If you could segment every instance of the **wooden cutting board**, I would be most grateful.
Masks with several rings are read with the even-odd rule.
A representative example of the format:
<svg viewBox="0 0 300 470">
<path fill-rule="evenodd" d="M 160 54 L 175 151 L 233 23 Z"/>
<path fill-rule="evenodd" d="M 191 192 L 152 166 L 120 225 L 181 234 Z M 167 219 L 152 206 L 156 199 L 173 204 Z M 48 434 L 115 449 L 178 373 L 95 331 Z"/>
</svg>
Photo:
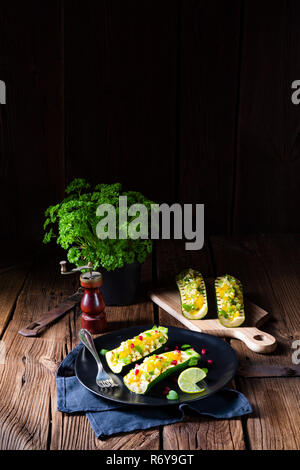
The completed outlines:
<svg viewBox="0 0 300 470">
<path fill-rule="evenodd" d="M 246 320 L 242 326 L 234 328 L 226 328 L 218 321 L 216 310 L 216 304 L 211 294 L 213 280 L 206 281 L 207 288 L 209 312 L 206 317 L 201 320 L 190 320 L 184 316 L 181 311 L 180 298 L 178 291 L 174 288 L 167 288 L 154 290 L 149 293 L 151 300 L 175 318 L 189 329 L 222 337 L 226 337 L 235 338 L 243 341 L 248 348 L 257 353 L 270 353 L 276 348 L 277 342 L 275 338 L 271 335 L 257 328 L 261 325 L 269 318 L 270 314 L 266 311 L 246 298 L 244 298 L 245 312 Z"/>
</svg>

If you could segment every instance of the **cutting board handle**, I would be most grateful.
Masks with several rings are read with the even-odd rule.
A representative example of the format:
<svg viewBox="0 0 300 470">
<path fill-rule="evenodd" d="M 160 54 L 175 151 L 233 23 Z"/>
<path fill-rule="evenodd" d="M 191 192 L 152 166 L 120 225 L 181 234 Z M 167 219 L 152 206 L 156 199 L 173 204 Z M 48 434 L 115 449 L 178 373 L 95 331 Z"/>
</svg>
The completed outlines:
<svg viewBox="0 0 300 470">
<path fill-rule="evenodd" d="M 239 339 L 245 343 L 249 349 L 257 353 L 268 353 L 272 352 L 276 348 L 276 344 L 277 344 L 276 340 L 273 336 L 254 327 L 242 327 L 244 328 L 239 328 L 235 330 L 230 328 L 231 332 L 230 336 L 234 338 Z"/>
</svg>

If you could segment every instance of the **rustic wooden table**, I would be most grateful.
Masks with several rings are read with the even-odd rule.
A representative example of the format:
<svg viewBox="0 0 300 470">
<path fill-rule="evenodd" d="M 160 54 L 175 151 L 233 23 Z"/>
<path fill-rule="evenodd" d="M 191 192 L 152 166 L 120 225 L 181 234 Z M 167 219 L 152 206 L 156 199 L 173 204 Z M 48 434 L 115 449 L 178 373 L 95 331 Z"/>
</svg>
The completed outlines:
<svg viewBox="0 0 300 470">
<path fill-rule="evenodd" d="M 74 276 L 61 277 L 57 266 L 58 256 L 41 256 L 13 265 L 0 268 L 0 333 L 6 349 L 5 363 L 0 365 L 0 449 L 160 449 L 174 450 L 211 449 L 300 449 L 299 366 L 292 364 L 293 342 L 300 337 L 300 237 L 295 235 L 274 236 L 260 235 L 236 239 L 219 236 L 211 237 L 200 252 L 185 252 L 182 243 L 162 242 L 157 245 L 152 257 L 143 267 L 143 293 L 152 285 L 164 285 L 182 268 L 192 266 L 200 269 L 205 276 L 228 272 L 234 274 L 242 280 L 250 298 L 272 313 L 272 319 L 262 328 L 276 336 L 279 344 L 277 349 L 272 355 L 260 355 L 253 353 L 237 340 L 232 340 L 231 344 L 238 354 L 241 365 L 249 377 L 238 375 L 232 385 L 245 394 L 253 405 L 253 414 L 246 417 L 227 420 L 219 420 L 190 415 L 184 422 L 150 430 L 117 435 L 104 441 L 96 439 L 85 416 L 63 414 L 57 411 L 56 400 L 55 374 L 59 363 L 78 341 L 77 335 L 80 324 L 78 309 L 71 311 L 37 338 L 26 338 L 19 335 L 18 330 L 39 317 L 76 289 L 78 279 Z M 129 325 L 157 322 L 176 326 L 175 321 L 166 313 L 148 301 L 145 296 L 135 305 L 127 307 L 107 307 L 107 313 L 110 329 L 118 329 Z"/>
</svg>

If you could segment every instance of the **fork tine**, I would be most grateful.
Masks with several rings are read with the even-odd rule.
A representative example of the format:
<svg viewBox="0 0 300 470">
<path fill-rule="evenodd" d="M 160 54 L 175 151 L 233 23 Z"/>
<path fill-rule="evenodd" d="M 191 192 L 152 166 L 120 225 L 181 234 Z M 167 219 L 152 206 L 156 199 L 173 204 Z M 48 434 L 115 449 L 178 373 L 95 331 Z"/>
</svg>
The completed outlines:
<svg viewBox="0 0 300 470">
<path fill-rule="evenodd" d="M 98 372 L 96 377 L 96 381 L 97 385 L 101 388 L 108 388 L 118 386 L 103 369 L 103 365 L 96 349 L 92 335 L 85 329 L 81 329 L 79 333 L 79 337 L 81 341 L 94 357 L 97 363 L 98 367 Z"/>
<path fill-rule="evenodd" d="M 100 388 L 108 388 L 112 387 L 117 386 L 112 380 L 113 379 L 109 379 L 107 380 L 99 380 L 97 383 Z"/>
</svg>

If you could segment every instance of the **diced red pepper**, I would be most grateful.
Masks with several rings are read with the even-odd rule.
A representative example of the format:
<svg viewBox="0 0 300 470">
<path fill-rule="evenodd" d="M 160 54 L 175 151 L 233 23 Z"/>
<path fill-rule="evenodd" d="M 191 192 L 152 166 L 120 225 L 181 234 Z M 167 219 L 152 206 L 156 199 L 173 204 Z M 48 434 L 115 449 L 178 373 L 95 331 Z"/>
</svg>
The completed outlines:
<svg viewBox="0 0 300 470">
<path fill-rule="evenodd" d="M 206 354 L 206 349 L 203 348 L 201 351 L 201 354 L 204 355 Z"/>
<path fill-rule="evenodd" d="M 142 341 L 143 340 L 143 336 L 141 334 L 138 338 Z"/>
<path fill-rule="evenodd" d="M 173 365 L 177 365 L 177 360 L 174 360 L 170 363 Z"/>
<path fill-rule="evenodd" d="M 136 376 L 137 375 L 139 374 L 139 370 L 137 367 L 134 372 Z"/>
<path fill-rule="evenodd" d="M 131 350 L 132 349 L 134 348 L 134 344 L 132 342 L 130 345 Z"/>
</svg>

